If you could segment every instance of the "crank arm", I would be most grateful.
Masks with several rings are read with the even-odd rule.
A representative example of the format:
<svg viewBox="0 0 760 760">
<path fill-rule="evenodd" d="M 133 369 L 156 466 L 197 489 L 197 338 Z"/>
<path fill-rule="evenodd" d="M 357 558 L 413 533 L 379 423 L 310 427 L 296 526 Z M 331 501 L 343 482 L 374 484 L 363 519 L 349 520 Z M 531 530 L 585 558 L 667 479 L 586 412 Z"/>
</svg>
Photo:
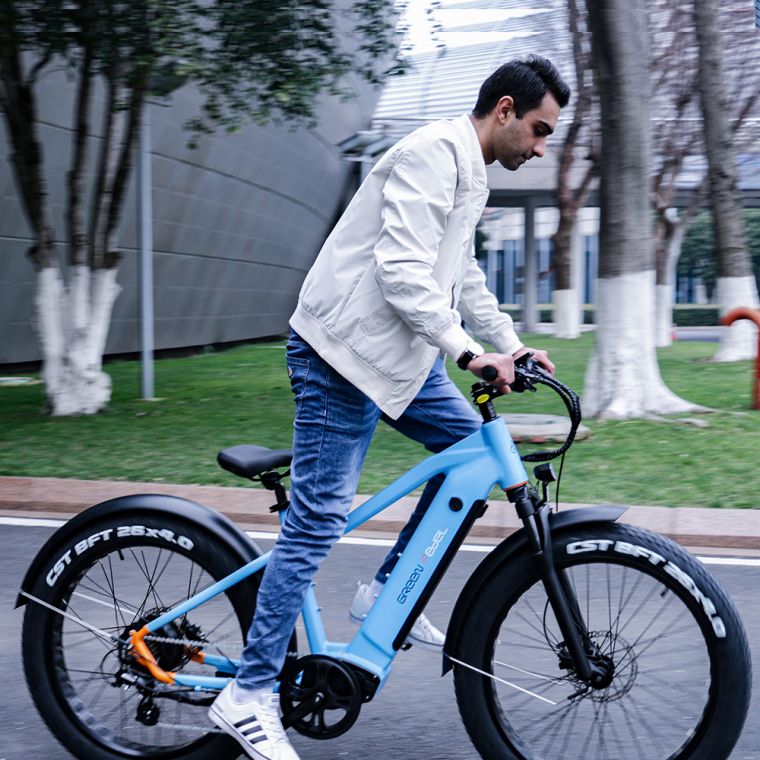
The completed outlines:
<svg viewBox="0 0 760 760">
<path fill-rule="evenodd" d="M 321 706 L 324 698 L 319 694 L 314 694 L 302 702 L 290 712 L 282 716 L 282 723 L 284 728 L 288 728 L 305 716 Z"/>
</svg>

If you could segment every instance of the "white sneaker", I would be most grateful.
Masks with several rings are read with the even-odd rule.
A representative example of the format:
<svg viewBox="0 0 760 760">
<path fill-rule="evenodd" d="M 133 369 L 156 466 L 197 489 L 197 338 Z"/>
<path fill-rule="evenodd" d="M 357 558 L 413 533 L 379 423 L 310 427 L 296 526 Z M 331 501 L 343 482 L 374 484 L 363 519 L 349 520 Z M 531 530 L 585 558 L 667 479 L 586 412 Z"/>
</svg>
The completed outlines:
<svg viewBox="0 0 760 760">
<path fill-rule="evenodd" d="M 406 639 L 406 643 L 413 644 L 428 649 L 437 651 L 443 648 L 445 640 L 445 635 L 431 623 L 425 615 L 421 614 L 415 622 Z M 350 608 L 349 617 L 352 622 L 359 624 L 363 623 L 377 596 L 371 593 L 369 585 L 358 582 L 356 594 Z"/>
<path fill-rule="evenodd" d="M 299 760 L 298 756 L 288 740 L 280 719 L 279 702 L 279 695 L 265 689 L 249 692 L 239 688 L 235 690 L 238 694 L 252 695 L 247 701 L 240 703 L 234 698 L 234 681 L 231 681 L 220 693 L 208 710 L 208 716 L 215 725 L 237 740 L 249 757 L 258 760 Z"/>
</svg>

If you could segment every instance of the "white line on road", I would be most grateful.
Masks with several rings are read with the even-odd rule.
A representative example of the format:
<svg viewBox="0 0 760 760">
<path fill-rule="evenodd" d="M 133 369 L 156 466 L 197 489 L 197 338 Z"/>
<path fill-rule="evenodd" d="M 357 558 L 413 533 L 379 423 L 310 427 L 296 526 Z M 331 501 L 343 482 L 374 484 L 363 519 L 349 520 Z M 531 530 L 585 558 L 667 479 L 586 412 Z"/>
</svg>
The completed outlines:
<svg viewBox="0 0 760 760">
<path fill-rule="evenodd" d="M 45 527 L 58 528 L 65 524 L 66 520 L 46 518 L 35 518 L 0 516 L 0 525 L 31 527 Z M 756 567 L 760 567 L 760 558 L 723 557 L 711 556 L 696 556 L 702 563 L 708 565 L 718 565 Z M 391 548 L 395 542 L 389 539 L 380 539 L 361 537 L 345 536 L 339 539 L 339 543 L 350 545 L 373 546 Z M 496 547 L 492 545 L 464 544 L 459 549 L 464 552 L 489 553 Z M 274 541 L 277 537 L 277 533 L 266 531 L 245 531 L 248 536 L 255 540 L 270 540 Z"/>
<path fill-rule="evenodd" d="M 67 520 L 38 518 L 14 517 L 0 517 L 0 525 L 4 525 L 30 527 L 52 527 L 56 528 L 64 525 Z"/>
</svg>

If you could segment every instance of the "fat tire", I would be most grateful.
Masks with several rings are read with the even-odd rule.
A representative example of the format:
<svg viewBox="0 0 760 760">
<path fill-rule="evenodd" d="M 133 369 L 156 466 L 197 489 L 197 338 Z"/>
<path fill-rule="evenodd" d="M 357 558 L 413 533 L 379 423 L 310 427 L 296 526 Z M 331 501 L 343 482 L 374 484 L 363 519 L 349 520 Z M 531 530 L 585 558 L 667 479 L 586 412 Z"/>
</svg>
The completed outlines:
<svg viewBox="0 0 760 760">
<path fill-rule="evenodd" d="M 666 586 L 682 600 L 697 622 L 705 640 L 710 663 L 711 683 L 699 733 L 670 757 L 694 760 L 724 760 L 728 758 L 742 730 L 749 706 L 751 686 L 751 660 L 747 637 L 734 605 L 706 568 L 677 544 L 662 536 L 623 524 L 610 523 L 569 529 L 553 537 L 554 554 L 558 567 L 564 568 L 590 561 L 621 564 L 641 570 Z M 495 634 L 522 594 L 539 581 L 535 563 L 526 549 L 494 572 L 473 595 L 474 600 L 456 648 L 463 661 L 488 672 L 491 667 Z M 549 757 L 521 744 L 496 698 L 492 679 L 454 663 L 454 678 L 457 703 L 468 734 L 481 756 L 490 760 L 524 760 Z M 726 629 L 726 638 L 718 638 L 707 613 L 690 593 L 662 569 L 644 558 L 622 555 L 614 551 L 615 542 L 623 542 L 655 552 L 676 565 L 693 579 L 706 597 L 712 601 Z M 594 551 L 593 556 L 567 553 L 568 543 L 597 540 L 610 541 L 607 551 Z"/>
<path fill-rule="evenodd" d="M 33 584 L 31 594 L 56 607 L 68 591 L 97 560 L 118 549 L 158 546 L 189 558 L 215 580 L 221 579 L 240 567 L 226 546 L 196 523 L 172 516 L 144 514 L 130 515 L 128 511 L 116 517 L 112 515 L 86 525 L 66 542 L 56 559 L 68 549 L 72 549 L 70 561 L 51 588 L 44 580 L 53 567 L 45 567 Z M 67 701 L 55 672 L 56 653 L 54 639 L 55 626 L 60 624 L 61 616 L 30 600 L 25 611 L 22 634 L 22 653 L 25 676 L 30 693 L 40 714 L 51 731 L 73 755 L 90 760 L 122 760 L 126 758 L 159 757 L 163 760 L 220 760 L 238 757 L 240 753 L 239 745 L 228 736 L 220 734 L 208 736 L 180 750 L 154 754 L 108 747 L 77 718 Z M 240 627 L 241 643 L 252 618 L 261 574 L 257 573 L 226 591 Z M 192 549 L 167 545 L 164 539 L 141 538 L 134 536 L 117 538 L 117 527 L 134 525 L 173 531 L 174 536 L 182 536 L 192 542 Z M 78 543 L 99 532 L 110 530 L 109 539 L 78 555 L 73 549 Z M 296 650 L 295 631 L 288 648 L 292 654 Z M 182 600 L 180 591 L 173 601 Z M 130 714 L 127 719 L 134 720 L 134 715 Z"/>
</svg>

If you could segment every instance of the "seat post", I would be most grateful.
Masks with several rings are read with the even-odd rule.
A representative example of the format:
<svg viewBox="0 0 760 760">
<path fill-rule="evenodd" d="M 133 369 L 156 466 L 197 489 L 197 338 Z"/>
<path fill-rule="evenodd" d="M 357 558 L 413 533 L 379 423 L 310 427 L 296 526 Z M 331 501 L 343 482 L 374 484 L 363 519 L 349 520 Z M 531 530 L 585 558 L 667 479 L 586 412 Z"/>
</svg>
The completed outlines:
<svg viewBox="0 0 760 760">
<path fill-rule="evenodd" d="M 276 504 L 270 507 L 270 512 L 280 512 L 288 508 L 289 502 L 286 490 L 281 482 L 281 478 L 288 475 L 289 471 L 283 475 L 275 471 L 268 471 L 260 474 L 260 480 L 266 489 L 274 491 L 277 500 Z"/>
</svg>

